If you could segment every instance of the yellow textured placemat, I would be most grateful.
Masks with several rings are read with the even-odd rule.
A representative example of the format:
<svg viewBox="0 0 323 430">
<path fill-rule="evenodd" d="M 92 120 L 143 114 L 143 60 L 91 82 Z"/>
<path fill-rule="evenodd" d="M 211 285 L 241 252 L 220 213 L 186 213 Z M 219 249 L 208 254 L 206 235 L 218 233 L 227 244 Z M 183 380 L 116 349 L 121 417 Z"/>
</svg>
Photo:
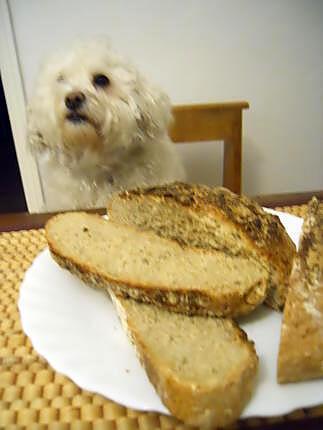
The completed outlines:
<svg viewBox="0 0 323 430">
<path fill-rule="evenodd" d="M 20 285 L 25 272 L 35 257 L 46 245 L 44 230 L 31 230 L 0 234 L 0 429 L 7 429 L 64 429 L 147 430 L 152 429 L 161 430 L 172 429 L 183 430 L 189 428 L 173 418 L 154 413 L 146 413 L 135 411 L 117 404 L 99 395 L 82 390 L 66 377 L 54 371 L 34 350 L 29 340 L 22 331 L 17 304 Z M 287 420 L 303 418 L 307 416 L 323 416 L 323 406 L 310 409 L 297 411 L 286 416 L 267 419 L 257 419 L 241 420 L 230 428 L 260 428 L 265 424 L 283 422 Z M 297 206 L 286 208 L 276 208 L 300 216 L 304 216 L 306 206 Z"/>
</svg>

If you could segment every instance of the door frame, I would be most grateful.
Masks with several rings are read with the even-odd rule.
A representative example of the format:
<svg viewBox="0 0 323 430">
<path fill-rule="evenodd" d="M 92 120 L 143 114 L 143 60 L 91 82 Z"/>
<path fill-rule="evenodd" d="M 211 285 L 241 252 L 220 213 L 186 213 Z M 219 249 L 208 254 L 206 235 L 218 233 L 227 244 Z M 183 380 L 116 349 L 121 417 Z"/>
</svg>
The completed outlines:
<svg viewBox="0 0 323 430">
<path fill-rule="evenodd" d="M 17 50 L 15 34 L 10 9 L 10 5 L 8 0 L 0 0 L 0 71 L 13 137 L 19 167 L 28 210 L 31 213 L 41 212 L 44 207 L 44 197 L 38 165 L 36 160 L 28 149 L 26 142 L 26 96 L 23 77 L 20 67 L 19 58 Z"/>
</svg>

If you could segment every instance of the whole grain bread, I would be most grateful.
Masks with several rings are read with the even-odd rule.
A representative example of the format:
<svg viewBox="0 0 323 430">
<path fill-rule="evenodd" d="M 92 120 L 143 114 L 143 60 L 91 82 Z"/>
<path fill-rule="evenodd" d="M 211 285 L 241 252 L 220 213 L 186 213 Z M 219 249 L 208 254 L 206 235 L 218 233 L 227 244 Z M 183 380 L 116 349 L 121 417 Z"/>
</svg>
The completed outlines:
<svg viewBox="0 0 323 430">
<path fill-rule="evenodd" d="M 239 316 L 250 312 L 263 301 L 266 295 L 269 282 L 268 273 L 259 262 L 252 260 L 247 256 L 226 254 L 221 251 L 183 247 L 175 241 L 162 238 L 150 231 L 146 231 L 105 220 L 98 215 L 76 212 L 56 215 L 46 224 L 46 236 L 52 255 L 60 265 L 67 268 L 94 286 L 102 288 L 110 288 L 115 294 L 166 307 L 172 310 L 189 314 L 224 316 Z"/>
<path fill-rule="evenodd" d="M 323 205 L 314 197 L 308 205 L 308 212 L 303 224 L 298 253 L 293 267 L 288 294 L 284 311 L 278 360 L 278 382 L 283 383 L 323 377 Z"/>
<path fill-rule="evenodd" d="M 258 359 L 252 342 L 248 341 L 246 334 L 231 320 L 196 316 L 192 317 L 174 313 L 155 306 L 139 303 L 131 299 L 124 299 L 111 295 L 124 327 L 136 349 L 139 358 L 151 382 L 165 405 L 174 416 L 191 425 L 216 428 L 228 425 L 236 420 L 251 396 L 255 380 L 258 363 Z"/>
<path fill-rule="evenodd" d="M 216 252 L 221 251 L 224 255 L 239 256 L 260 262 L 268 273 L 270 286 L 266 302 L 275 309 L 281 309 L 285 301 L 288 280 L 296 250 L 294 245 L 285 230 L 278 217 L 265 212 L 257 203 L 245 196 L 239 196 L 222 187 L 210 188 L 203 185 L 194 185 L 177 182 L 161 186 L 146 188 L 140 188 L 114 195 L 108 202 L 107 211 L 110 219 L 117 222 L 152 230 L 162 237 L 173 239 L 183 246 L 194 247 Z"/>
</svg>

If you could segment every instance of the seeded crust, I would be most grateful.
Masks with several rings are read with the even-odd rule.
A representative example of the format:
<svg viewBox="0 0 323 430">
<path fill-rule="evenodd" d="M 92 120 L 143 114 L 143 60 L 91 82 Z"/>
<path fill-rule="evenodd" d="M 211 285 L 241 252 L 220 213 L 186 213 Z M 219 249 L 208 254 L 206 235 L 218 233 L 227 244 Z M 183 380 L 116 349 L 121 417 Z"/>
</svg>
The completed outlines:
<svg viewBox="0 0 323 430">
<path fill-rule="evenodd" d="M 308 212 L 303 224 L 299 247 L 299 251 L 294 263 L 282 322 L 280 346 L 278 360 L 278 382 L 283 383 L 318 378 L 323 376 L 323 205 L 314 197 L 308 205 Z"/>
<path fill-rule="evenodd" d="M 189 425 L 201 426 L 205 428 L 226 426 L 234 422 L 240 415 L 242 410 L 250 398 L 253 390 L 258 364 L 258 360 L 253 343 L 249 341 L 245 333 L 231 320 L 214 319 L 198 317 L 179 316 L 160 308 L 151 309 L 155 306 L 142 304 L 129 299 L 118 298 L 112 294 L 112 299 L 115 305 L 123 326 L 135 348 L 140 361 L 147 373 L 149 379 L 155 388 L 162 401 L 172 414 Z M 198 345 L 189 340 L 191 332 L 195 330 L 194 325 L 198 327 L 201 338 L 199 346 L 209 342 L 205 340 L 206 330 L 212 338 L 212 354 L 205 357 L 202 369 L 216 366 L 219 359 L 219 351 L 223 346 L 223 334 L 231 353 L 236 355 L 239 350 L 240 357 L 224 375 L 219 375 L 211 381 L 206 371 L 202 381 L 191 376 L 185 377 L 177 369 L 183 358 L 188 361 L 190 366 L 198 366 L 203 363 L 196 363 L 198 356 L 194 350 Z M 174 320 L 174 326 L 179 327 L 179 318 L 181 330 L 188 334 L 184 337 L 180 336 L 180 342 L 174 343 L 168 340 L 167 335 L 177 338 L 178 332 L 164 333 L 165 326 L 157 320 L 162 317 Z M 158 348 L 154 348 L 154 342 L 157 337 Z M 148 339 L 147 332 L 154 337 L 154 339 Z M 152 322 L 151 315 L 155 311 Z M 164 352 L 160 354 L 160 347 Z"/>
<path fill-rule="evenodd" d="M 232 247 L 225 243 L 224 238 L 215 238 L 213 242 L 202 238 L 200 231 L 190 231 L 188 240 L 182 232 L 188 232 L 197 217 L 201 219 L 200 223 L 210 220 L 216 220 L 231 229 L 237 237 L 236 243 L 241 247 L 238 252 L 242 255 L 247 253 L 250 257 L 262 262 L 270 273 L 270 287 L 266 303 L 277 310 L 282 308 L 285 302 L 287 284 L 296 250 L 294 245 L 285 230 L 278 217 L 267 213 L 255 202 L 245 196 L 239 196 L 222 187 L 210 188 L 203 185 L 194 185 L 178 182 L 155 187 L 135 189 L 117 194 L 108 202 L 107 211 L 111 220 L 136 225 L 145 229 L 151 229 L 161 236 L 175 240 L 183 245 L 209 249 L 222 249 L 226 253 L 234 252 Z M 159 220 L 159 225 L 154 225 L 154 214 L 146 214 L 143 208 L 142 215 L 135 217 L 131 212 L 134 206 L 127 213 L 127 206 L 131 202 L 139 207 L 149 201 L 153 205 L 165 204 L 175 211 L 180 208 L 187 210 L 187 225 L 176 230 L 167 227 L 171 223 L 176 224 L 176 219 L 166 219 L 164 227 Z M 207 225 L 209 237 L 215 232 L 211 224 Z"/>
<path fill-rule="evenodd" d="M 82 222 L 77 219 L 79 214 L 82 218 L 93 220 L 100 225 L 109 223 L 96 214 L 77 213 L 55 215 L 47 223 L 45 229 L 47 242 L 52 256 L 59 265 L 73 273 L 86 283 L 96 288 L 110 290 L 119 297 L 129 298 L 167 308 L 172 311 L 189 315 L 196 315 L 226 317 L 226 316 L 235 317 L 249 313 L 265 299 L 268 283 L 267 278 L 262 278 L 255 284 L 251 284 L 249 289 L 242 293 L 238 287 L 234 288 L 228 293 L 223 293 L 217 297 L 211 291 L 199 290 L 187 290 L 181 289 L 173 290 L 169 290 L 165 287 L 160 286 L 150 287 L 146 285 L 140 285 L 134 278 L 133 282 L 121 282 L 105 273 L 97 271 L 89 264 L 81 262 L 77 253 L 73 255 L 58 244 L 53 233 L 55 229 L 55 223 L 60 223 L 73 216 L 73 223 L 79 223 L 79 232 L 84 234 L 83 229 Z M 143 233 L 138 230 L 138 241 Z M 120 228 L 133 229 L 130 227 L 122 227 Z"/>
</svg>

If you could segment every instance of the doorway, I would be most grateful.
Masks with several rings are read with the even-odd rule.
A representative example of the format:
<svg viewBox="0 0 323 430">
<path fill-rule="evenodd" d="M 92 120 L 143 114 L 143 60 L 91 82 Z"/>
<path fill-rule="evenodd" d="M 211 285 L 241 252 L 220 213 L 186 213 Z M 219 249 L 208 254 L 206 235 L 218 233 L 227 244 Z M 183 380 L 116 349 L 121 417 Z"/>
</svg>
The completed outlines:
<svg viewBox="0 0 323 430">
<path fill-rule="evenodd" d="M 0 75 L 0 213 L 23 212 L 27 211 L 27 207 L 19 168 L 12 134 L 4 92 L 1 77 Z"/>
</svg>

